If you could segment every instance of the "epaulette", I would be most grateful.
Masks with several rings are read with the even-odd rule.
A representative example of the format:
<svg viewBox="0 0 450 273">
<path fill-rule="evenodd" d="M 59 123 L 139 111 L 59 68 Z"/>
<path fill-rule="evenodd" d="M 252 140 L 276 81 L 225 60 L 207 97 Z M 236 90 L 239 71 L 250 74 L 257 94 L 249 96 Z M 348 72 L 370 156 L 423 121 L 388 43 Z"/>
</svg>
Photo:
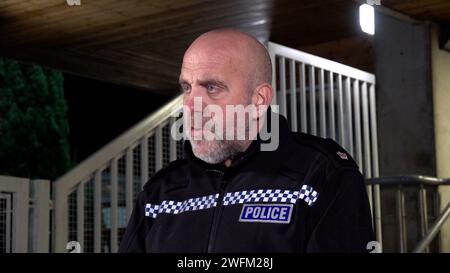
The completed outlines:
<svg viewBox="0 0 450 273">
<path fill-rule="evenodd" d="M 316 150 L 321 153 L 329 159 L 336 168 L 343 167 L 347 167 L 354 168 L 358 169 L 358 166 L 354 160 L 349 153 L 331 138 L 323 138 L 315 136 L 308 134 L 297 132 L 292 132 L 296 141 L 301 144 L 309 147 Z"/>
<path fill-rule="evenodd" d="M 143 188 L 146 189 L 152 181 L 153 181 L 158 178 L 163 176 L 163 175 L 168 173 L 169 171 L 173 170 L 178 167 L 187 163 L 188 162 L 186 159 L 182 158 L 170 162 L 163 167 L 151 176 L 149 180 L 144 186 Z"/>
</svg>

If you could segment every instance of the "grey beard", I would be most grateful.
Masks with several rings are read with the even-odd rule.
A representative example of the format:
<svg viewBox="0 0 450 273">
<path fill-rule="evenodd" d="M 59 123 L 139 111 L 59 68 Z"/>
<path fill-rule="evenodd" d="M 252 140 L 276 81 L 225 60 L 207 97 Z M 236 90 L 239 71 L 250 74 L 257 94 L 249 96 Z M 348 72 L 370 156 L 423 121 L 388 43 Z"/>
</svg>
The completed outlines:
<svg viewBox="0 0 450 273">
<path fill-rule="evenodd" d="M 245 141 L 241 141 L 237 140 L 233 141 L 227 140 L 215 140 L 207 141 L 202 145 L 207 145 L 206 150 L 208 151 L 205 153 L 200 153 L 197 148 L 198 146 L 198 141 L 194 141 L 190 141 L 192 147 L 192 151 L 196 157 L 210 164 L 214 164 L 222 162 L 231 157 L 231 156 L 244 151 L 246 147 Z"/>
<path fill-rule="evenodd" d="M 228 140 L 224 139 L 218 140 L 190 140 L 191 145 L 193 153 L 196 157 L 208 163 L 212 164 L 216 164 L 224 161 L 234 155 L 239 153 L 244 152 L 247 147 L 249 140 L 237 140 L 237 134 L 235 131 L 235 140 Z M 244 126 L 244 130 L 246 139 L 248 139 L 250 130 L 250 126 L 247 121 Z M 206 145 L 206 153 L 201 153 L 198 148 L 201 141 L 203 145 Z M 226 135 L 224 131 L 222 137 Z"/>
</svg>

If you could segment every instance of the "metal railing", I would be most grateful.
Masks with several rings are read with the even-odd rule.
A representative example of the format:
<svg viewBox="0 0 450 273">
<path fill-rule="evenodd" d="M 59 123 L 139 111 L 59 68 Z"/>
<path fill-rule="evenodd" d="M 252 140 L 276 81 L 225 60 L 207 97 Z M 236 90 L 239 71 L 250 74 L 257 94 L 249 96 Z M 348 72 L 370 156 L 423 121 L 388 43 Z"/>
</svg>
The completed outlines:
<svg viewBox="0 0 450 273">
<path fill-rule="evenodd" d="M 174 114 L 181 109 L 181 97 L 177 97 L 163 107 L 111 142 L 53 183 L 54 217 L 53 231 L 54 247 L 54 252 L 66 252 L 66 246 L 69 241 L 76 241 L 80 243 L 82 252 L 116 252 L 128 218 L 131 214 L 137 193 L 148 180 L 150 176 L 164 165 L 180 156 L 180 145 L 173 138 L 169 137 L 170 127 L 175 121 Z"/>
<path fill-rule="evenodd" d="M 272 85 L 277 92 L 272 103 L 279 105 L 281 114 L 287 117 L 290 122 L 292 130 L 330 138 L 334 140 L 345 148 L 352 156 L 360 167 L 360 171 L 368 178 L 379 176 L 375 85 L 375 76 L 370 73 L 323 58 L 277 44 L 269 42 L 268 47 L 273 66 Z M 372 210 L 377 241 L 381 242 L 382 235 L 380 190 L 378 185 L 368 185 L 367 190 Z"/>
<path fill-rule="evenodd" d="M 429 251 L 429 245 L 436 237 L 443 225 L 450 215 L 450 201 L 429 229 L 428 210 L 427 191 L 426 186 L 432 186 L 437 187 L 450 185 L 450 179 L 445 179 L 419 175 L 408 175 L 404 176 L 381 177 L 368 179 L 366 181 L 367 185 L 390 186 L 395 187 L 395 203 L 398 226 L 399 248 L 401 253 L 407 252 L 407 230 L 405 218 L 406 219 L 404 194 L 403 191 L 405 186 L 416 186 L 418 189 L 418 196 L 420 220 L 420 232 L 422 237 L 412 252 L 417 253 Z"/>
</svg>

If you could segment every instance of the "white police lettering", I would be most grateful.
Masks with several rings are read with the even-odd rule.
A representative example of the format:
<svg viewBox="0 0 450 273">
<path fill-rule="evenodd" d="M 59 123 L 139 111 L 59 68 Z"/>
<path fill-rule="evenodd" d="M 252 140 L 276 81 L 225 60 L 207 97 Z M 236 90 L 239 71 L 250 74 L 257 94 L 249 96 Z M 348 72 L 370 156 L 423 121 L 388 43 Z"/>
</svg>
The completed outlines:
<svg viewBox="0 0 450 273">
<path fill-rule="evenodd" d="M 282 223 L 286 224 L 290 222 L 292 212 L 293 204 L 244 204 L 241 213 L 239 220 L 241 222 L 255 222 L 278 223 Z"/>
</svg>

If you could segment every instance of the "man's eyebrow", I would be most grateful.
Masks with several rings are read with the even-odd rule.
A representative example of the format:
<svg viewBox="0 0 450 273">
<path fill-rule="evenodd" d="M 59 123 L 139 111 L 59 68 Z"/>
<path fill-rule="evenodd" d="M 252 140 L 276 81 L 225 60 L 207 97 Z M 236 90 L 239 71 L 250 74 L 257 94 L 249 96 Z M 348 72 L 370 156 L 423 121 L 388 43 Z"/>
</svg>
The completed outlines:
<svg viewBox="0 0 450 273">
<path fill-rule="evenodd" d="M 199 79 L 198 84 L 202 86 L 213 85 L 217 86 L 224 89 L 227 89 L 227 86 L 225 82 L 219 79 L 213 78 L 205 78 L 207 79 L 200 80 Z"/>
<path fill-rule="evenodd" d="M 179 84 L 182 85 L 183 84 L 187 84 L 188 82 L 184 79 L 180 78 L 179 80 Z"/>
</svg>

